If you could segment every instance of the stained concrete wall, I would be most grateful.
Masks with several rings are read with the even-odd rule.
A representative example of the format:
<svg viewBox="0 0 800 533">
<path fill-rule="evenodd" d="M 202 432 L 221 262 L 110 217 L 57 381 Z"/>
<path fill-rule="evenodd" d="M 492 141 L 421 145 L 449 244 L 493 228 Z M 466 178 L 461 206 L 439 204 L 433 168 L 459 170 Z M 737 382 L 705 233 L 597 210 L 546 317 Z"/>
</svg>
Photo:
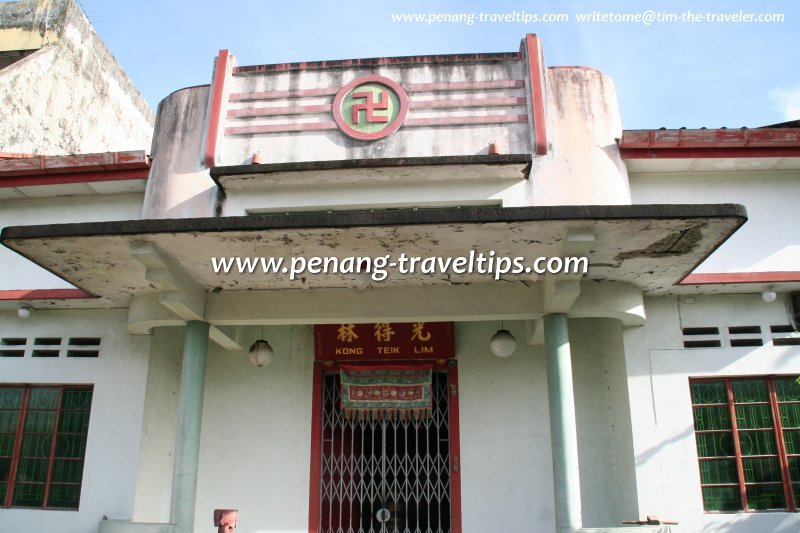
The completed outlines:
<svg viewBox="0 0 800 533">
<path fill-rule="evenodd" d="M 4 10 L 17 10 L 21 16 L 6 17 L 8 22 L 0 27 L 0 50 L 12 46 L 29 46 L 20 40 L 20 32 L 26 35 L 41 33 L 46 21 L 51 34 L 55 28 L 60 32 L 35 52 L 0 70 L 0 103 L 4 111 L 0 126 L 0 152 L 52 154 L 94 153 L 148 148 L 152 134 L 153 116 L 147 104 L 91 26 L 82 10 L 71 0 L 51 0 L 48 5 L 31 7 L 36 2 L 21 2 L 4 5 Z M 63 19 L 54 21 L 46 17 L 51 13 L 63 13 Z"/>
<path fill-rule="evenodd" d="M 640 516 L 656 515 L 664 519 L 679 521 L 681 532 L 703 532 L 750 533 L 754 531 L 785 533 L 797 531 L 800 526 L 800 515 L 786 512 L 706 514 L 703 509 L 689 385 L 690 377 L 797 374 L 800 357 L 800 346 L 773 346 L 769 341 L 769 326 L 788 324 L 784 296 L 772 303 L 764 303 L 758 294 L 742 295 L 692 296 L 689 303 L 684 297 L 647 298 L 646 303 L 647 322 L 643 327 L 627 329 L 625 333 L 625 347 Z M 760 325 L 767 338 L 763 347 L 683 349 L 681 327 L 723 327 Z"/>
<path fill-rule="evenodd" d="M 244 533 L 275 531 L 303 531 L 307 530 L 311 423 L 313 339 L 311 326 L 265 326 L 264 333 L 276 352 L 271 366 L 254 368 L 244 352 L 225 352 L 211 345 L 207 367 L 196 516 L 196 530 L 201 531 L 215 507 L 240 509 L 239 529 Z M 457 323 L 456 350 L 459 362 L 459 388 L 463 532 L 502 531 L 548 531 L 554 528 L 552 473 L 545 360 L 542 347 L 526 346 L 524 322 L 505 323 L 518 340 L 517 353 L 502 360 L 492 355 L 487 342 L 498 328 L 496 322 Z M 614 525 L 632 494 L 626 477 L 618 434 L 628 436 L 622 412 L 617 412 L 617 397 L 625 391 L 620 365 L 621 327 L 617 321 L 583 319 L 570 321 L 579 419 L 580 458 L 584 488 L 584 523 L 588 526 Z M 157 328 L 152 342 L 134 520 L 146 522 L 168 521 L 183 328 Z M 261 335 L 260 328 L 252 327 L 242 341 L 247 345 Z"/>
<path fill-rule="evenodd" d="M 86 533 L 95 531 L 102 516 L 126 515 L 132 513 L 138 463 L 150 338 L 130 335 L 125 328 L 126 310 L 80 311 L 44 311 L 38 310 L 25 320 L 18 318 L 14 311 L 0 311 L 0 338 L 27 338 L 32 345 L 32 339 L 42 337 L 101 337 L 100 352 L 98 358 L 36 357 L 0 357 L 0 378 L 4 384 L 24 383 L 31 384 L 81 384 L 94 385 L 79 511 L 57 511 L 22 509 L 3 509 L 0 530 L 9 531 L 21 528 L 25 531 L 55 533 Z"/>
</svg>

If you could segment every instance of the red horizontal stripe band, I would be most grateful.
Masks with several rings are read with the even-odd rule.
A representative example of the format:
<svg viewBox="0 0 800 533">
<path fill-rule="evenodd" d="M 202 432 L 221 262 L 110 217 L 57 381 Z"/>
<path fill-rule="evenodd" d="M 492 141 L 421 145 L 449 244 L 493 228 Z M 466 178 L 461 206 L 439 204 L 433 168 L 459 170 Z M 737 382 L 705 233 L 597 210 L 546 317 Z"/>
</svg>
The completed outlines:
<svg viewBox="0 0 800 533">
<path fill-rule="evenodd" d="M 491 89 L 516 88 L 521 88 L 525 87 L 525 80 L 495 80 L 491 81 L 453 82 L 403 84 L 408 91 L 415 91 L 419 92 L 426 91 L 470 90 Z"/>
<path fill-rule="evenodd" d="M 335 95 L 340 88 L 330 87 L 328 88 L 322 88 L 278 91 L 270 91 L 242 93 L 231 93 L 229 97 L 229 101 L 241 101 L 288 98 L 323 96 Z"/>
<path fill-rule="evenodd" d="M 456 99 L 444 100 L 446 99 L 416 101 L 411 100 L 409 104 L 411 109 L 422 108 L 457 108 L 476 107 L 509 106 L 525 104 L 527 101 L 525 97 L 500 97 L 496 98 L 460 99 Z"/>
<path fill-rule="evenodd" d="M 488 115 L 480 116 L 439 117 L 407 119 L 402 127 L 440 126 L 493 124 L 516 123 L 524 123 L 528 121 L 528 115 Z M 316 131 L 337 129 L 336 122 L 325 122 L 297 123 L 294 124 L 286 123 L 281 124 L 229 127 L 225 131 L 225 135 L 240 135 L 257 134 L 278 133 L 300 131 Z"/>
<path fill-rule="evenodd" d="M 0 290 L 0 301 L 19 300 L 40 300 L 63 299 L 77 299 L 96 298 L 80 289 L 33 289 L 31 290 Z"/>
<path fill-rule="evenodd" d="M 462 125 L 491 124 L 516 123 L 528 122 L 528 115 L 511 115 L 505 114 L 503 115 L 469 116 L 447 117 L 411 118 L 405 121 L 404 126 L 431 126 Z"/>
<path fill-rule="evenodd" d="M 331 104 L 322 104 L 320 105 L 297 106 L 283 107 L 264 107 L 244 109 L 234 109 L 228 111 L 227 116 L 231 118 L 242 117 L 256 117 L 263 116 L 286 115 L 313 114 L 326 113 L 331 111 Z"/>
<path fill-rule="evenodd" d="M 800 271 L 766 271 L 764 272 L 745 272 L 723 273 L 702 273 L 690 274 L 679 283 L 681 285 L 722 284 L 753 283 L 769 283 L 792 282 L 800 282 Z"/>
</svg>

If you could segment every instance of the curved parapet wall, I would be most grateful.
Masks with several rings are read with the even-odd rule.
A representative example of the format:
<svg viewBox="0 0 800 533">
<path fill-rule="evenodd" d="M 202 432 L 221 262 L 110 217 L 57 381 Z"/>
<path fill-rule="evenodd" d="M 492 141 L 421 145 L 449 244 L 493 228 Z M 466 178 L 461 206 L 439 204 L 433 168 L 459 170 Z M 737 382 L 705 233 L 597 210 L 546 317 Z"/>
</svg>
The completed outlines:
<svg viewBox="0 0 800 533">
<path fill-rule="evenodd" d="M 532 172 L 533 205 L 582 205 L 631 204 L 627 171 L 616 142 L 621 135 L 621 121 L 614 84 L 610 78 L 595 70 L 583 67 L 550 67 L 546 73 L 546 107 L 549 154 L 538 160 Z"/>
<path fill-rule="evenodd" d="M 142 218 L 189 218 L 214 216 L 217 197 L 217 189 L 202 161 L 204 134 L 209 92 L 208 85 L 179 90 L 166 97 L 159 105 L 152 148 L 153 161 L 143 204 Z"/>
</svg>

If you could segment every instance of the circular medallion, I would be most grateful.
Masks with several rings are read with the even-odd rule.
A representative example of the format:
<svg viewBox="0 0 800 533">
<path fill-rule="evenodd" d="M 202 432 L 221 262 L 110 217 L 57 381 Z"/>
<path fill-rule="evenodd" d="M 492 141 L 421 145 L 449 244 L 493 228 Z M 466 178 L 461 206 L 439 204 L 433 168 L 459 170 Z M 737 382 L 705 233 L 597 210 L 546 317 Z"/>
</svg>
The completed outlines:
<svg viewBox="0 0 800 533">
<path fill-rule="evenodd" d="M 339 90 L 334 99 L 332 109 L 334 120 L 343 133 L 358 140 L 376 140 L 386 137 L 400 128 L 406 117 L 408 110 L 408 97 L 403 88 L 397 83 L 387 78 L 375 74 L 355 79 Z"/>
</svg>

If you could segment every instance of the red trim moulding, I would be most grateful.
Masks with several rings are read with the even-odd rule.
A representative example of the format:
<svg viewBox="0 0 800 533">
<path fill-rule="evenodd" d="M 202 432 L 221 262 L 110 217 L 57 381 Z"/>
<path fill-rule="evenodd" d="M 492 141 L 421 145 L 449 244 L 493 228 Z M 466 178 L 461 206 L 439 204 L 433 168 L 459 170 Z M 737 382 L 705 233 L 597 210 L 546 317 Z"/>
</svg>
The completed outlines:
<svg viewBox="0 0 800 533">
<path fill-rule="evenodd" d="M 703 273 L 691 274 L 685 277 L 679 284 L 684 285 L 725 284 L 762 283 L 800 282 L 800 271 L 767 271 L 763 272 L 746 272 L 724 273 Z"/>
<path fill-rule="evenodd" d="M 736 158 L 800 157 L 800 147 L 753 147 L 708 148 L 620 148 L 621 158 L 625 160 L 640 159 L 716 159 Z"/>
<path fill-rule="evenodd" d="M 229 51 L 226 49 L 220 51 L 215 63 L 212 85 L 211 103 L 209 112 L 208 127 L 206 133 L 206 143 L 204 160 L 207 168 L 212 168 L 216 166 L 215 160 L 218 137 L 222 118 L 223 99 L 225 98 L 225 87 L 228 76 Z"/>
<path fill-rule="evenodd" d="M 547 144 L 546 125 L 546 120 L 544 100 L 544 81 L 542 59 L 542 52 L 539 38 L 534 34 L 527 34 L 525 40 L 531 87 L 531 102 L 533 118 L 534 138 L 534 153 L 537 155 L 546 155 L 548 150 Z"/>
<path fill-rule="evenodd" d="M 0 301 L 27 300 L 50 300 L 73 299 L 85 299 L 94 298 L 96 297 L 80 289 L 35 289 L 31 290 L 0 290 Z"/>
<path fill-rule="evenodd" d="M 0 176 L 0 188 L 66 184 L 117 181 L 130 180 L 148 180 L 149 168 L 122 171 L 106 171 L 40 175 Z"/>
</svg>

